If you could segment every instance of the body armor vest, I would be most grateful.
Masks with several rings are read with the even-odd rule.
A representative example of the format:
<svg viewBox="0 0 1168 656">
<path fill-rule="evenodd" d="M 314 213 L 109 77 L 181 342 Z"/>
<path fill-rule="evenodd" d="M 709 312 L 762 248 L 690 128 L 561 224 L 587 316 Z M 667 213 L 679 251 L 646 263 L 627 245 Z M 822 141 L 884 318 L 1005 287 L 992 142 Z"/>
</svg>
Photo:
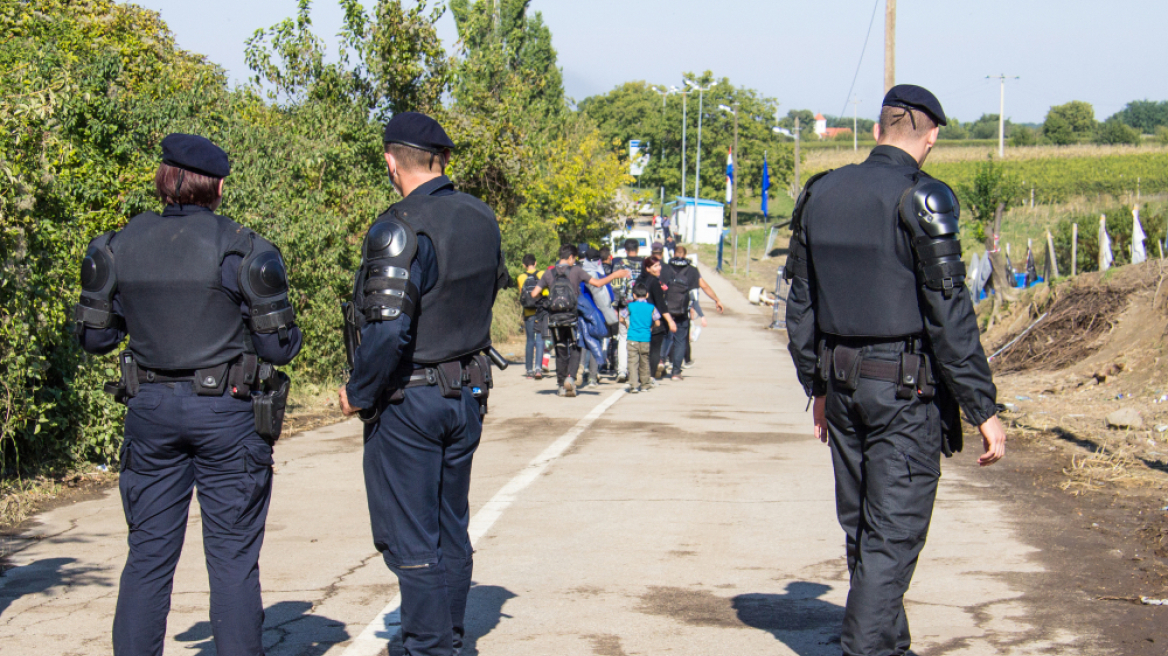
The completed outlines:
<svg viewBox="0 0 1168 656">
<path fill-rule="evenodd" d="M 417 233 L 429 237 L 435 249 L 439 275 L 438 281 L 420 299 L 415 317 L 416 327 L 412 358 L 415 363 L 430 364 L 454 360 L 489 348 L 493 305 L 497 291 L 496 284 L 501 258 L 501 234 L 495 215 L 487 205 L 464 192 L 440 196 L 410 196 L 396 204 L 390 211 Z"/>
<path fill-rule="evenodd" d="M 910 240 L 900 225 L 899 208 L 902 195 L 914 183 L 917 167 L 870 162 L 843 167 L 817 181 L 803 216 L 803 227 L 807 240 L 809 266 L 812 274 L 817 321 L 820 331 L 833 335 L 861 337 L 897 337 L 922 333 L 924 328 L 918 303 L 918 286 Z"/>
<path fill-rule="evenodd" d="M 226 218 L 207 212 L 179 217 L 163 217 L 149 211 L 135 217 L 112 240 L 120 301 L 130 339 L 129 347 L 139 365 L 152 369 L 177 370 L 209 368 L 234 360 L 245 351 L 246 328 L 238 302 L 232 300 L 221 286 L 221 263 L 228 253 L 246 255 L 251 249 L 251 231 Z"/>
</svg>

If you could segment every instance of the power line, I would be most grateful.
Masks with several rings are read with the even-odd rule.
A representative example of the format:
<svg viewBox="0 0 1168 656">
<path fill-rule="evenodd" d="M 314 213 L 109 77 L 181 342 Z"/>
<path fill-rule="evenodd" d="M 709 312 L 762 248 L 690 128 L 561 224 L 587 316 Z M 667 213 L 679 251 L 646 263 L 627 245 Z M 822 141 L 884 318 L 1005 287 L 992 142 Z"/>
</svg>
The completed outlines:
<svg viewBox="0 0 1168 656">
<path fill-rule="evenodd" d="M 873 25 L 881 0 L 876 0 L 869 26 L 861 52 L 860 57 L 855 74 L 847 95 L 848 100 L 846 100 L 838 116 L 844 116 L 846 112 L 846 107 L 851 98 L 855 83 L 858 77 Z"/>
</svg>

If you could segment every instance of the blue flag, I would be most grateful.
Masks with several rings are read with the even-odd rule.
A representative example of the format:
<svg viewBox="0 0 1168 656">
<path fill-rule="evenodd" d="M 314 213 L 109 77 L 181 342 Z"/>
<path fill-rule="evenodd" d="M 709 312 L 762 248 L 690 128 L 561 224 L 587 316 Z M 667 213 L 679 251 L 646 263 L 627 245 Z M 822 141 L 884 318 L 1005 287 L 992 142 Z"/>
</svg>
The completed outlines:
<svg viewBox="0 0 1168 656">
<path fill-rule="evenodd" d="M 761 189 L 762 193 L 761 208 L 764 218 L 768 218 L 768 192 L 770 185 L 769 171 L 766 156 L 764 153 L 764 162 L 762 170 L 762 176 Z"/>
</svg>

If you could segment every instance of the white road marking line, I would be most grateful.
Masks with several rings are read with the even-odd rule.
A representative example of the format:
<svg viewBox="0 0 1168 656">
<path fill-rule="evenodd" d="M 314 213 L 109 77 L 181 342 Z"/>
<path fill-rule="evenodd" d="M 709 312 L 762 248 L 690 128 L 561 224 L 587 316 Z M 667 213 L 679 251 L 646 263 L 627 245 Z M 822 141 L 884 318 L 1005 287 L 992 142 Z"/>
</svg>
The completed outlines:
<svg viewBox="0 0 1168 656">
<path fill-rule="evenodd" d="M 529 463 L 485 504 L 471 519 L 468 531 L 472 545 L 487 533 L 503 513 L 516 499 L 519 493 L 535 480 L 557 459 L 605 412 L 624 395 L 624 391 L 617 391 L 591 411 Z M 399 593 L 348 646 L 341 656 L 377 656 L 386 648 L 387 644 L 400 630 L 400 608 L 401 598 Z"/>
</svg>

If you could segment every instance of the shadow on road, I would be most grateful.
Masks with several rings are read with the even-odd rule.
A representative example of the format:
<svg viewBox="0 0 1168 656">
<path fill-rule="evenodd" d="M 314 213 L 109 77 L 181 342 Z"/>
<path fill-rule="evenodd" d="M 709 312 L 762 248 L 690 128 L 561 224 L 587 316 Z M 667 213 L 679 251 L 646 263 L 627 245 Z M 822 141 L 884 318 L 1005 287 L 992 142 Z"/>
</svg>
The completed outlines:
<svg viewBox="0 0 1168 656">
<path fill-rule="evenodd" d="M 491 632 L 498 626 L 502 618 L 512 618 L 501 610 L 507 601 L 519 596 L 500 586 L 472 584 L 468 598 L 466 617 L 466 633 L 461 654 L 465 656 L 478 656 L 477 641 Z"/>
<path fill-rule="evenodd" d="M 283 601 L 268 607 L 265 611 L 263 642 L 268 656 L 294 655 L 299 656 L 321 656 L 335 644 L 351 639 L 344 623 L 311 613 L 314 603 L 306 601 Z M 210 621 L 198 622 L 185 631 L 175 636 L 176 641 L 197 643 L 187 647 L 185 652 L 195 656 L 215 656 L 217 652 L 213 643 Z"/>
<path fill-rule="evenodd" d="M 104 570 L 99 567 L 92 566 L 70 567 L 77 560 L 73 558 L 52 558 L 41 560 L 6 571 L 0 579 L 0 617 L 18 599 L 31 595 L 45 594 L 56 587 L 86 587 L 90 586 L 111 587 L 115 584 L 111 578 L 95 574 Z"/>
<path fill-rule="evenodd" d="M 816 656 L 839 653 L 840 632 L 845 608 L 818 598 L 832 590 L 831 586 L 799 580 L 787 585 L 786 594 L 766 594 L 754 593 L 735 596 L 732 600 L 732 605 L 740 621 L 745 625 L 770 632 L 774 637 L 800 656 Z"/>
</svg>

